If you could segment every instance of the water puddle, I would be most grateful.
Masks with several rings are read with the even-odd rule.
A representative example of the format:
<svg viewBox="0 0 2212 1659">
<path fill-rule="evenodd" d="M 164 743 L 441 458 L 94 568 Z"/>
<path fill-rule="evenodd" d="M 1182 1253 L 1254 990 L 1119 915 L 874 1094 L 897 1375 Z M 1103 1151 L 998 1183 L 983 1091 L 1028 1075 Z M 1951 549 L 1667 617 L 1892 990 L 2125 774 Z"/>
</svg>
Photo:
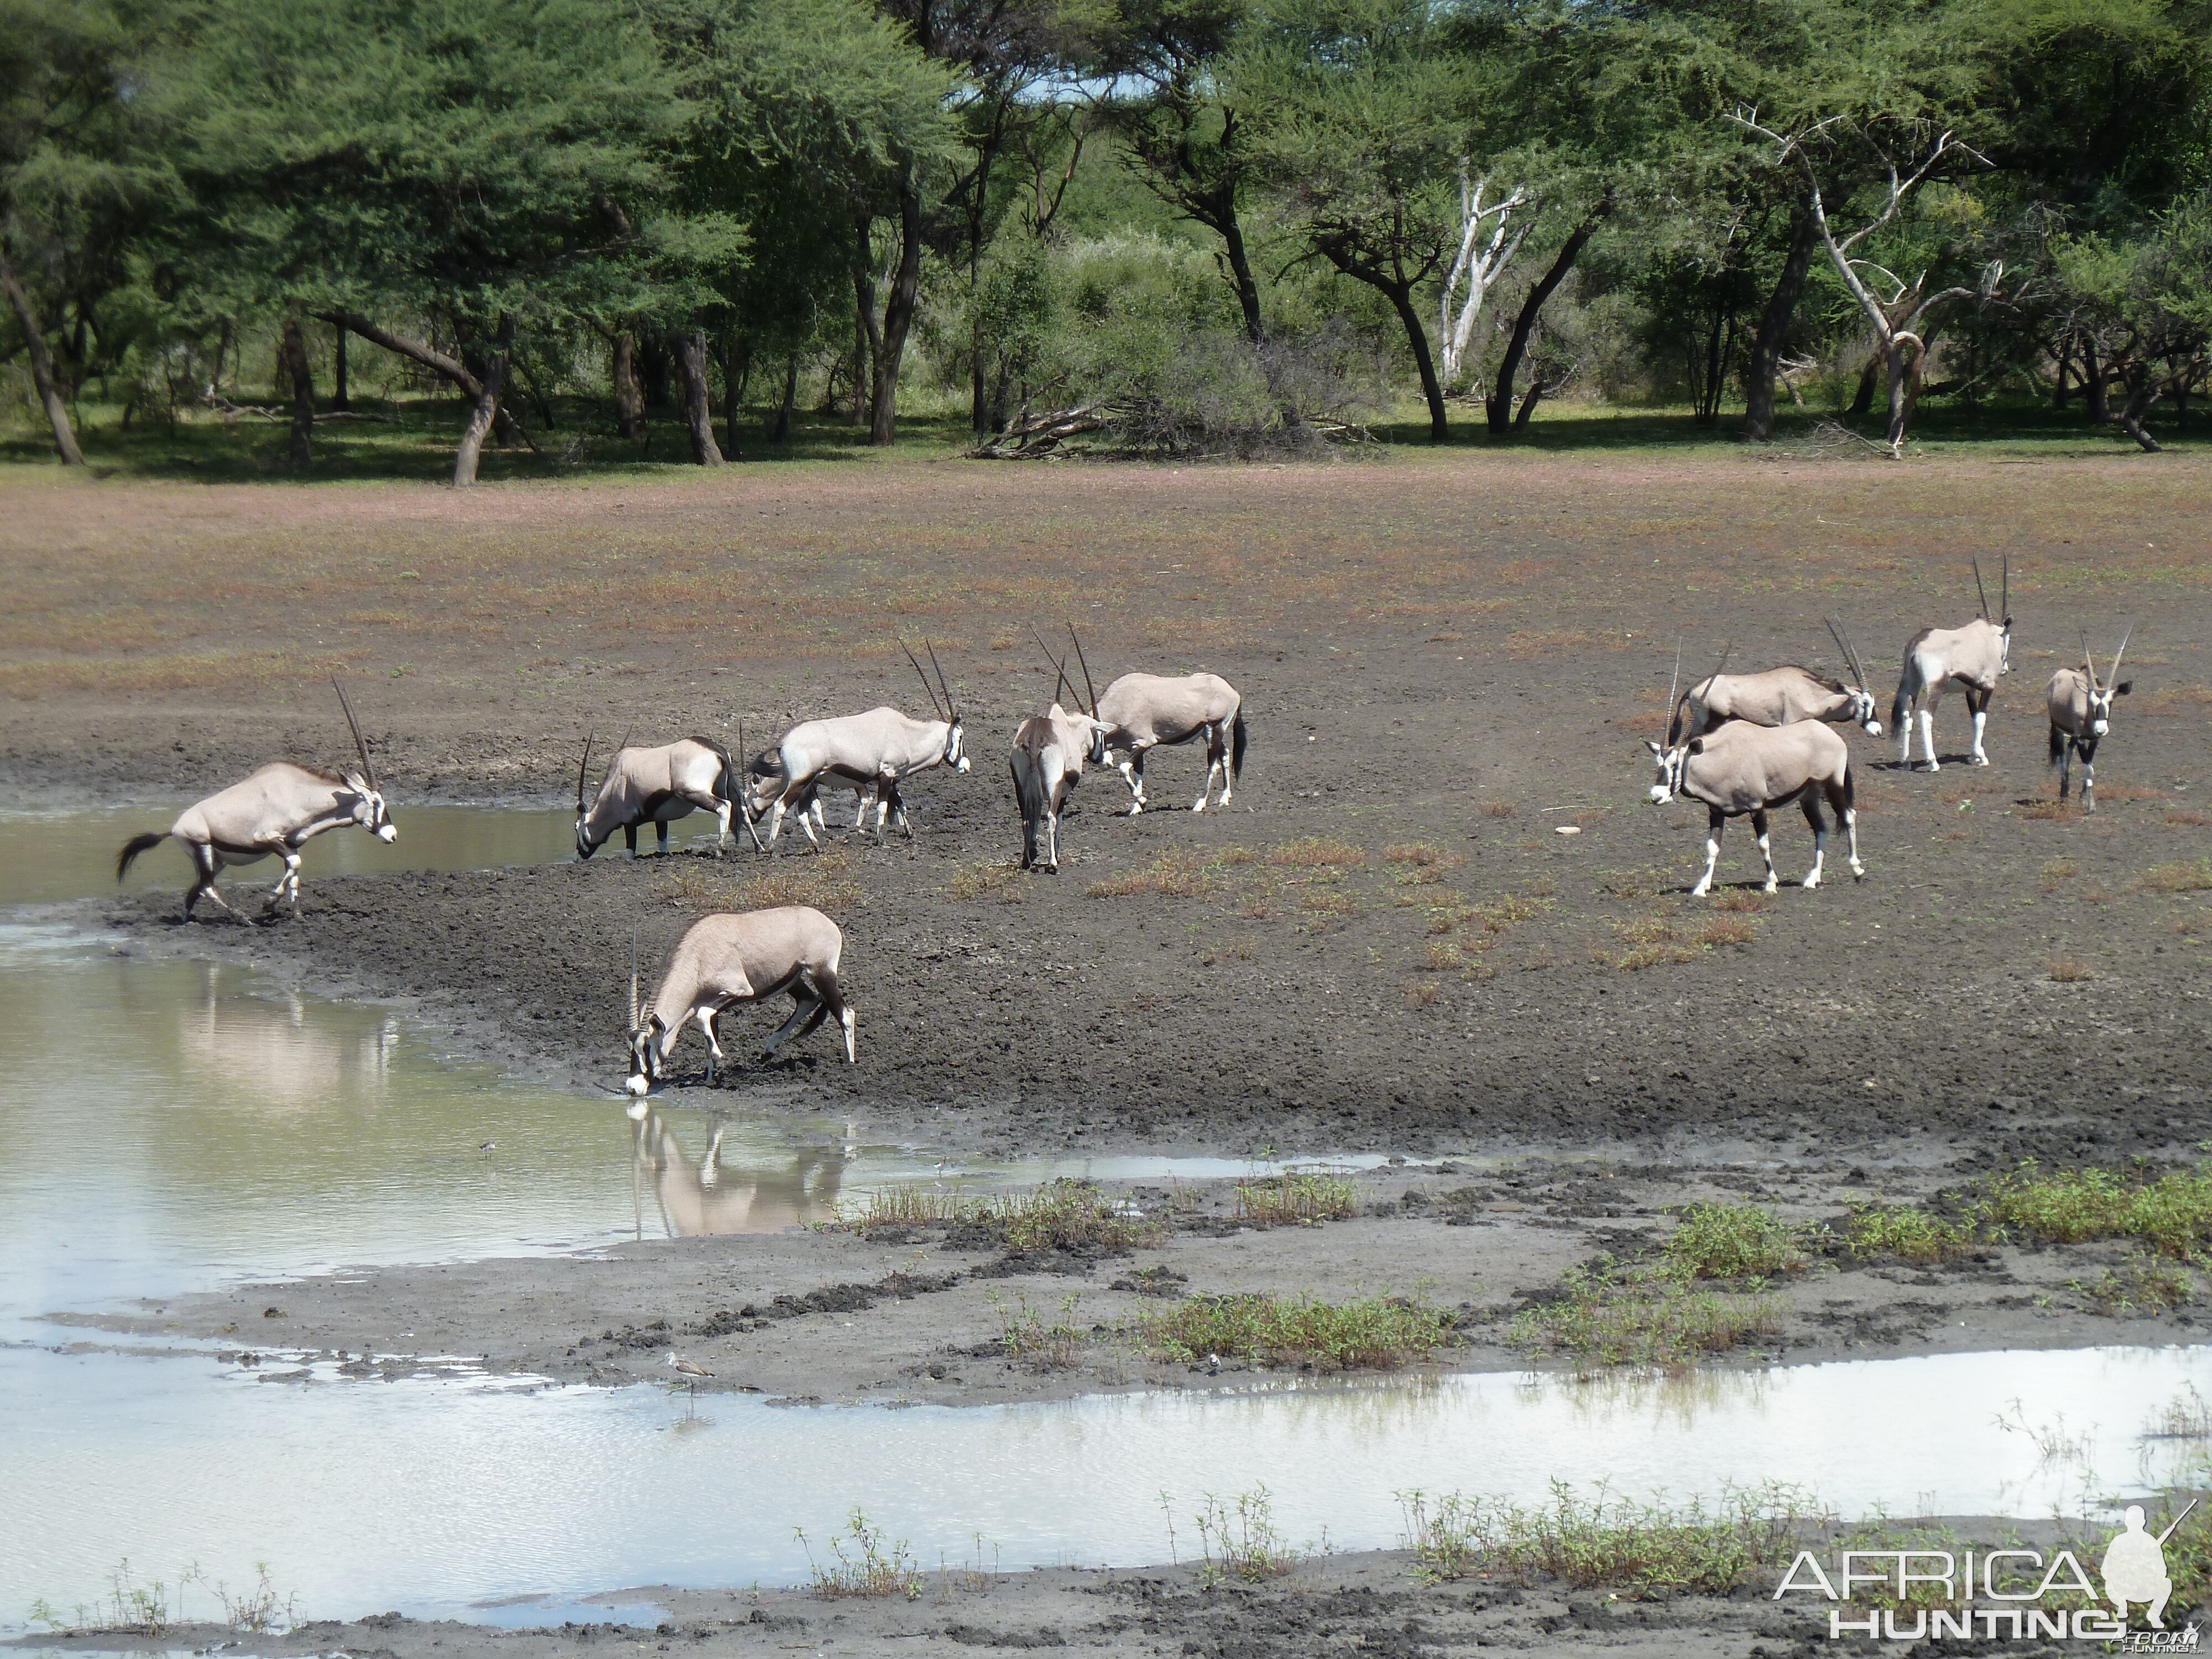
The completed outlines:
<svg viewBox="0 0 2212 1659">
<path fill-rule="evenodd" d="M 94 1601 L 118 1558 L 150 1577 L 195 1562 L 210 1577 L 248 1583 L 256 1561 L 313 1617 L 352 1616 L 391 1607 L 424 1616 L 484 1617 L 483 1604 L 532 1595 L 559 1602 L 620 1584 L 738 1585 L 802 1581 L 807 1565 L 794 1526 L 820 1544 L 859 1505 L 930 1567 L 983 1557 L 1012 1570 L 1035 1565 L 1136 1565 L 1169 1559 L 1170 1514 L 1186 1547 L 1200 1496 L 1270 1489 L 1276 1522 L 1297 1545 L 1366 1549 L 1399 1542 L 1398 1492 L 1414 1486 L 1543 1501 L 1554 1478 L 1685 1499 L 1767 1480 L 1800 1484 L 1850 1517 L 1874 1512 L 2034 1515 L 2171 1478 L 2203 1445 L 2142 1440 L 2142 1431 L 2184 1389 L 2212 1390 L 2212 1356 L 2194 1348 L 1950 1355 L 1634 1382 L 1455 1376 L 1417 1387 L 1131 1395 L 981 1408 L 778 1407 L 746 1396 L 690 1397 L 660 1387 L 486 1389 L 416 1379 L 269 1388 L 206 1359 L 15 1352 L 0 1534 L 0 1616 L 40 1597 Z M 2021 1425 L 2063 1427 L 2073 1449 L 2054 1460 L 1992 1418 L 1995 1400 Z"/>
</svg>

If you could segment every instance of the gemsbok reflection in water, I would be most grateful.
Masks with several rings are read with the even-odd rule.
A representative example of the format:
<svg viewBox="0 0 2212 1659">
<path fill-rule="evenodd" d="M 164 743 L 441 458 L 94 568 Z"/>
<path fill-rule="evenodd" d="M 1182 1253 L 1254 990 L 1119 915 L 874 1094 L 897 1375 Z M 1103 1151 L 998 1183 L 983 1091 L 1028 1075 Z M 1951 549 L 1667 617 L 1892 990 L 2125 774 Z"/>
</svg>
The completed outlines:
<svg viewBox="0 0 2212 1659">
<path fill-rule="evenodd" d="M 174 1017 L 179 1060 L 264 1104 L 289 1109 L 326 1106 L 382 1091 L 400 1044 L 400 1022 L 389 1015 L 371 1026 L 349 1030 L 314 1014 L 296 991 L 271 998 L 238 994 L 234 982 L 217 964 L 205 963 L 197 994 L 169 1005 Z"/>
<path fill-rule="evenodd" d="M 709 1141 L 702 1156 L 695 1161 L 684 1152 L 663 1114 L 648 1105 L 634 1123 L 633 1176 L 639 1233 L 641 1237 L 644 1200 L 649 1189 L 667 1237 L 689 1237 L 775 1232 L 824 1218 L 836 1200 L 847 1161 L 858 1149 L 849 1124 L 844 1146 L 800 1147 L 756 1161 L 749 1157 L 732 1168 L 723 1163 L 723 1146 L 729 1121 L 718 1115 L 712 1118 Z"/>
</svg>

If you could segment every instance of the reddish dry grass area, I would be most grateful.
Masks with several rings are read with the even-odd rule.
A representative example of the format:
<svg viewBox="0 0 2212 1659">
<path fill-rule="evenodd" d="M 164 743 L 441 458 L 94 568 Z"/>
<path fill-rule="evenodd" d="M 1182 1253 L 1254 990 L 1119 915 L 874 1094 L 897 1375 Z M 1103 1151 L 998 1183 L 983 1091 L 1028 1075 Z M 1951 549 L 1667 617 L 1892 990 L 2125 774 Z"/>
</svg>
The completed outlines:
<svg viewBox="0 0 2212 1659">
<path fill-rule="evenodd" d="M 0 550 L 11 573 L 11 605 L 0 620 L 0 689 L 20 699 L 95 689 L 131 697 L 181 689 L 233 690 L 318 679 L 336 665 L 441 679 L 550 673 L 586 658 L 603 673 L 861 658 L 899 665 L 890 631 L 933 637 L 975 678 L 975 656 L 1025 634 L 1012 619 L 1074 617 L 1103 642 L 1194 659 L 1270 647 L 1283 632 L 1352 623 L 1368 637 L 1420 652 L 1464 645 L 1530 661 L 1627 649 L 1631 637 L 1703 622 L 1731 588 L 1797 595 L 1808 615 L 1853 605 L 1868 580 L 1927 589 L 1931 615 L 1959 609 L 1966 556 L 2014 555 L 2015 602 L 2050 594 L 2093 607 L 2133 585 L 2205 585 L 2212 566 L 2200 519 L 2212 461 L 2186 456 L 2005 465 L 1942 460 L 1897 467 L 1725 457 L 1557 456 L 1400 453 L 1378 461 L 1277 467 L 1023 466 L 886 458 L 653 476 L 631 483 L 489 484 L 469 493 L 409 483 L 222 485 L 88 482 L 27 467 L 8 474 Z"/>
</svg>

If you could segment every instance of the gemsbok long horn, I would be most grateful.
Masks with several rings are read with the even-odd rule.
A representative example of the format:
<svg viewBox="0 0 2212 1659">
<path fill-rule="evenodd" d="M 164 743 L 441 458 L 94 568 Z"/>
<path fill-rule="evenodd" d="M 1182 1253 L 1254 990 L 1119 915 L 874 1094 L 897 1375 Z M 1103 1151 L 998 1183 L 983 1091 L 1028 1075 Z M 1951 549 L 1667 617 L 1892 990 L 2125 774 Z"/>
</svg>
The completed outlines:
<svg viewBox="0 0 2212 1659">
<path fill-rule="evenodd" d="M 1977 557 L 1972 560 L 1972 568 L 1977 586 L 1981 617 L 1984 619 L 1990 619 L 1990 614 L 1986 601 L 1986 593 L 1978 568 L 1978 562 Z"/>
<path fill-rule="evenodd" d="M 337 677 L 332 675 L 331 683 L 349 723 L 362 763 L 365 780 L 373 792 L 379 789 L 368 747 L 363 737 L 348 699 Z"/>
<path fill-rule="evenodd" d="M 948 721 L 957 718 L 957 707 L 934 653 L 933 642 L 925 637 L 925 648 L 930 657 L 932 665 L 936 671 L 939 686 L 943 689 L 945 702 L 945 717 Z"/>
<path fill-rule="evenodd" d="M 640 924 L 634 921 L 631 967 L 629 994 L 629 1031 L 634 1034 L 641 1024 L 640 970 L 639 967 Z"/>
<path fill-rule="evenodd" d="M 2106 678 L 2108 684 L 2118 683 L 2121 661 L 2132 631 L 2132 623 L 2129 627 L 2124 633 L 2123 638 L 2109 665 Z"/>
<path fill-rule="evenodd" d="M 924 684 L 926 692 L 931 698 L 933 712 L 939 719 L 951 719 L 939 703 L 936 689 L 931 685 L 927 674 L 921 667 L 919 660 L 905 644 L 902 638 L 898 638 L 898 643 Z"/>
<path fill-rule="evenodd" d="M 580 816 L 588 811 L 586 793 L 589 754 L 596 734 L 588 732 L 581 752 L 577 785 L 577 810 Z"/>
<path fill-rule="evenodd" d="M 1678 636 L 1678 646 L 1666 708 L 1666 714 L 1662 720 L 1662 736 L 1672 730 L 1679 710 L 1677 697 L 1679 690 L 1680 672 L 1684 641 Z"/>
<path fill-rule="evenodd" d="M 2093 695 L 2099 690 L 2098 678 L 2094 668 L 2094 659 L 2086 629 L 2079 630 L 2079 637 L 2083 648 L 2084 667 Z"/>
<path fill-rule="evenodd" d="M 2008 625 L 2010 617 L 2008 599 L 2008 553 L 2002 556 L 2001 572 L 2001 617 Z"/>
<path fill-rule="evenodd" d="M 1089 672 L 1079 639 L 1071 623 L 1067 627 L 1084 674 L 1091 714 L 1095 720 L 1097 715 L 1098 703 L 1097 695 Z"/>
</svg>

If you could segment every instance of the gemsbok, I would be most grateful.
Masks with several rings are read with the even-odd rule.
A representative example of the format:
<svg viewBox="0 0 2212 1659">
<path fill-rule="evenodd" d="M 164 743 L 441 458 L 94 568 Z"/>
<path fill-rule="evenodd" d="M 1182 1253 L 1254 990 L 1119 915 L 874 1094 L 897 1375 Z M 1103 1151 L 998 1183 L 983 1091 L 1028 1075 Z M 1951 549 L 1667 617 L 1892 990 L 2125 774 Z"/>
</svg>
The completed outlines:
<svg viewBox="0 0 2212 1659">
<path fill-rule="evenodd" d="M 1064 659 L 1054 660 L 1048 649 L 1047 659 L 1057 669 L 1054 697 L 1047 710 L 1025 719 L 1016 731 L 1009 764 L 1024 830 L 1021 869 L 1033 869 L 1040 861 L 1040 840 L 1042 844 L 1042 860 L 1052 873 L 1059 872 L 1057 832 L 1068 793 L 1080 781 L 1085 761 L 1103 761 L 1105 726 L 1093 714 L 1067 712 L 1058 699 L 1065 684 Z M 1083 665 L 1087 690 L 1090 684 L 1086 664 Z"/>
<path fill-rule="evenodd" d="M 586 802 L 586 790 L 592 738 L 587 735 L 580 763 L 577 787 L 575 843 L 579 858 L 587 860 L 618 831 L 623 834 L 629 854 L 636 857 L 639 827 L 650 823 L 655 829 L 658 854 L 667 855 L 670 823 L 701 809 L 714 812 L 718 825 L 717 853 L 730 839 L 730 817 L 741 795 L 729 750 L 710 738 L 696 736 L 657 747 L 633 748 L 624 740 L 612 757 L 597 795 Z M 759 842 L 749 812 L 744 820 L 757 848 Z"/>
<path fill-rule="evenodd" d="M 775 849 L 787 811 L 797 811 L 801 829 L 815 841 L 809 815 L 819 818 L 818 792 L 830 784 L 874 792 L 878 840 L 884 837 L 886 819 L 895 814 L 898 825 L 910 839 L 914 832 L 899 789 L 900 780 L 943 763 L 963 774 L 971 770 L 964 746 L 964 725 L 928 641 L 924 644 L 939 674 L 936 686 L 900 641 L 931 697 L 936 720 L 918 720 L 887 705 L 855 715 L 804 722 L 787 732 L 774 750 L 774 763 L 764 770 L 765 755 L 754 763 L 755 791 L 748 809 L 755 816 L 773 809 L 766 848 Z"/>
<path fill-rule="evenodd" d="M 1202 735 L 1206 740 L 1208 765 L 1204 788 L 1192 811 L 1205 811 L 1218 772 L 1222 781 L 1218 805 L 1229 803 L 1246 753 L 1247 738 L 1240 694 L 1224 678 L 1205 672 L 1178 678 L 1132 672 L 1117 678 L 1097 701 L 1093 716 L 1106 726 L 1104 748 L 1125 751 L 1130 758 L 1116 763 L 1132 793 L 1131 817 L 1146 808 L 1145 768 L 1147 753 L 1157 746 L 1182 744 Z"/>
<path fill-rule="evenodd" d="M 2102 680 L 2098 678 L 2086 632 L 2081 637 L 2084 662 L 2081 669 L 2061 668 L 2053 674 L 2047 690 L 2047 706 L 2050 722 L 2049 763 L 2060 768 L 2060 799 L 2067 799 L 2072 759 L 2078 754 L 2082 766 L 2081 797 L 2084 811 L 2094 811 L 2094 761 L 2099 744 L 2110 730 L 2113 698 L 2130 694 L 2132 681 L 2114 683 L 2132 627 L 2124 633 Z"/>
<path fill-rule="evenodd" d="M 1726 819 L 1748 814 L 1765 865 L 1765 891 L 1777 891 L 1778 878 L 1771 858 L 1768 813 L 1796 801 L 1814 830 L 1816 854 L 1802 886 L 1814 889 L 1821 880 L 1828 827 L 1820 808 L 1823 799 L 1839 817 L 1849 836 L 1850 860 L 1855 878 L 1864 878 L 1856 842 L 1854 793 L 1847 744 L 1828 724 L 1809 720 L 1772 727 L 1734 720 L 1705 734 L 1669 745 L 1647 740 L 1658 769 L 1649 800 L 1663 805 L 1680 795 L 1708 807 L 1707 865 L 1691 896 L 1705 896 L 1712 888 Z"/>
<path fill-rule="evenodd" d="M 1954 682 L 1963 689 L 1974 720 L 1970 764 L 1989 765 L 1984 744 L 1988 708 L 1999 678 L 2009 672 L 2009 649 L 2014 619 L 2008 610 L 2008 556 L 2005 561 L 1999 623 L 1990 615 L 1977 561 L 1974 574 L 1982 609 L 1978 617 L 1958 629 L 1924 629 L 1907 643 L 1891 719 L 1899 740 L 1899 765 L 1911 764 L 1911 714 L 1917 709 L 1926 770 L 1940 770 L 1933 738 L 1933 711 L 1945 688 Z"/>
<path fill-rule="evenodd" d="M 848 1063 L 855 1062 L 854 1014 L 844 999 L 839 972 L 844 939 L 840 928 L 820 911 L 806 906 L 788 906 L 745 913 L 710 915 L 693 924 L 678 940 L 649 1006 L 641 1004 L 635 935 L 629 992 L 629 1070 L 625 1089 L 641 1097 L 665 1076 L 667 1057 L 688 1024 L 696 1022 L 708 1048 L 705 1082 L 714 1084 L 716 1065 L 725 1058 L 715 1029 L 716 1018 L 734 1005 L 762 1001 L 787 992 L 795 1004 L 793 1012 L 769 1038 L 761 1058 L 771 1060 L 788 1036 L 809 1035 L 829 1015 L 839 1021 Z"/>
<path fill-rule="evenodd" d="M 300 849 L 307 840 L 327 830 L 357 825 L 390 844 L 397 833 L 376 780 L 368 749 L 341 685 L 332 678 L 362 762 L 358 771 L 338 772 L 281 761 L 264 765 L 246 779 L 186 809 L 167 831 L 143 833 L 127 842 L 118 854 L 116 873 L 119 883 L 139 855 L 172 837 L 183 845 L 194 862 L 196 879 L 184 897 L 184 918 L 188 921 L 203 895 L 242 921 L 247 919 L 224 899 L 215 885 L 220 869 L 278 855 L 286 866 L 264 908 L 266 915 L 288 898 L 293 915 L 298 915 Z"/>
<path fill-rule="evenodd" d="M 1778 726 L 1801 720 L 1856 725 L 1875 738 L 1883 734 L 1875 697 L 1867 688 L 1865 673 L 1838 618 L 1826 623 L 1856 682 L 1848 686 L 1800 666 L 1788 665 L 1748 674 L 1713 674 L 1689 689 L 1668 735 L 1668 746 L 1702 735 L 1734 719 L 1764 726 Z M 1698 712 L 1698 723 L 1692 729 L 1683 729 L 1684 716 L 1694 706 Z"/>
</svg>

